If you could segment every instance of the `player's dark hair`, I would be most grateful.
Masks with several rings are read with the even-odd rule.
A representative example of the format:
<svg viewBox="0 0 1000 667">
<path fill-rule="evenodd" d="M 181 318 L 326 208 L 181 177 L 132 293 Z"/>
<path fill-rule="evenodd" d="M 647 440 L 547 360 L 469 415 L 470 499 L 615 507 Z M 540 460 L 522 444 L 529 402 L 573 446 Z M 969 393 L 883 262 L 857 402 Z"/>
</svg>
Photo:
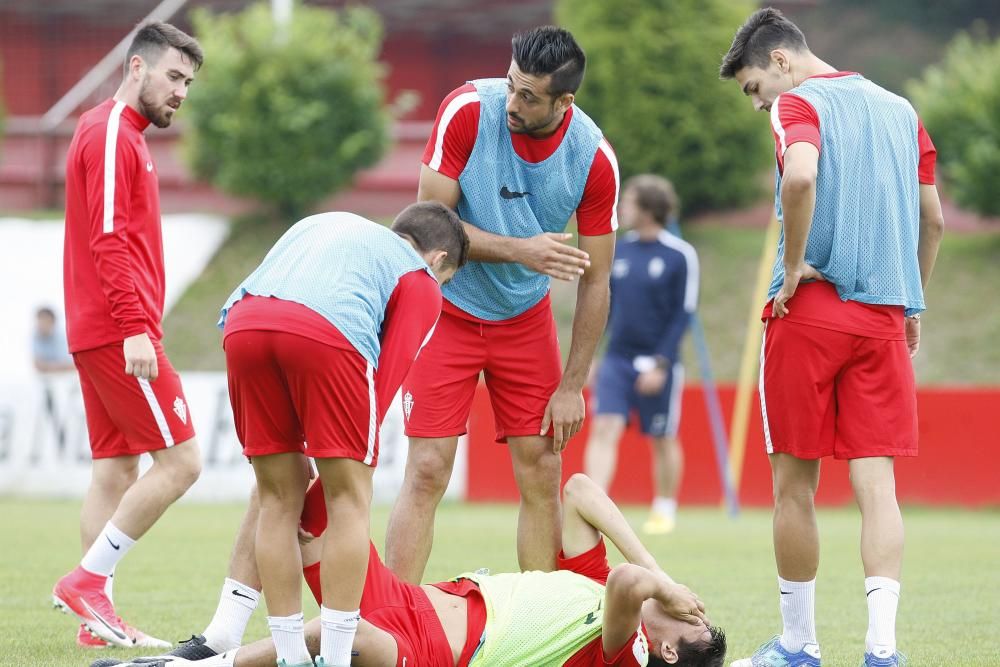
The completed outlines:
<svg viewBox="0 0 1000 667">
<path fill-rule="evenodd" d="M 677 649 L 678 659 L 673 665 L 654 655 L 650 654 L 647 667 L 723 667 L 727 648 L 727 640 L 723 630 L 715 626 L 708 626 L 710 634 L 710 640 L 704 641 L 688 642 L 682 639 L 678 643 Z"/>
<path fill-rule="evenodd" d="M 517 33 L 512 38 L 513 59 L 521 71 L 529 75 L 543 77 L 551 74 L 548 94 L 553 98 L 557 98 L 566 93 L 576 93 L 583 80 L 586 63 L 586 56 L 569 31 L 553 26 L 541 26 L 530 30 Z"/>
<path fill-rule="evenodd" d="M 426 253 L 442 249 L 448 253 L 444 263 L 448 267 L 460 268 L 468 261 L 470 242 L 462 221 L 454 210 L 437 201 L 427 201 L 409 205 L 396 217 L 391 226 L 394 232 L 411 240 L 419 252 Z"/>
<path fill-rule="evenodd" d="M 36 317 L 46 316 L 54 320 L 56 319 L 56 315 L 54 310 L 48 306 L 41 306 L 36 311 Z"/>
<path fill-rule="evenodd" d="M 630 191 L 634 192 L 636 201 L 639 207 L 653 218 L 659 224 L 665 227 L 671 217 L 677 214 L 679 207 L 679 199 L 671 182 L 663 177 L 653 174 L 641 174 L 632 177 L 626 181 L 623 192 Z"/>
<path fill-rule="evenodd" d="M 784 47 L 800 52 L 808 49 L 804 35 L 798 27 L 775 8 L 769 7 L 755 11 L 738 30 L 729 50 L 723 59 L 720 69 L 720 78 L 725 79 L 732 79 L 738 71 L 748 66 L 766 68 L 770 60 L 770 53 L 775 49 Z"/>
<path fill-rule="evenodd" d="M 125 70 L 128 71 L 128 65 L 134 55 L 138 55 L 151 65 L 156 63 L 166 50 L 173 48 L 178 50 L 192 61 L 195 70 L 199 70 L 204 60 L 203 51 L 196 39 L 170 24 L 158 21 L 149 21 L 140 25 L 128 50 L 125 60 Z"/>
</svg>

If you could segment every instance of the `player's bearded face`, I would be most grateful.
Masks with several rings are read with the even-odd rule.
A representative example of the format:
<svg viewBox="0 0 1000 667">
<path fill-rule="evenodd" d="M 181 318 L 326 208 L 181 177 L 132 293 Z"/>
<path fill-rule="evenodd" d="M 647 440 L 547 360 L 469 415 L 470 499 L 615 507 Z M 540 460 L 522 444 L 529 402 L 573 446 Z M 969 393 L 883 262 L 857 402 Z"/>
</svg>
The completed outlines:
<svg viewBox="0 0 1000 667">
<path fill-rule="evenodd" d="M 547 107 L 540 110 L 540 113 L 534 114 L 529 118 L 525 112 L 516 113 L 508 112 L 508 128 L 512 133 L 521 134 L 533 134 L 553 124 L 561 113 L 555 109 L 555 102 L 550 102 Z"/>
<path fill-rule="evenodd" d="M 549 77 L 530 76 L 521 71 L 516 62 L 512 62 L 508 74 L 508 87 L 506 100 L 507 126 L 511 133 L 532 135 L 550 133 L 557 127 L 568 105 L 562 98 L 554 98 L 548 93 Z"/>
<path fill-rule="evenodd" d="M 147 68 L 140 85 L 138 102 L 140 113 L 156 126 L 162 128 L 168 127 L 171 123 L 174 112 L 180 107 L 187 94 L 187 88 L 194 76 L 188 59 L 175 49 L 169 49 L 155 65 Z"/>
<path fill-rule="evenodd" d="M 151 77 L 148 73 L 144 76 L 139 93 L 139 112 L 160 129 L 170 125 L 174 108 L 169 105 L 168 100 L 164 100 L 162 94 L 157 94 L 155 88 L 151 81 Z"/>
</svg>

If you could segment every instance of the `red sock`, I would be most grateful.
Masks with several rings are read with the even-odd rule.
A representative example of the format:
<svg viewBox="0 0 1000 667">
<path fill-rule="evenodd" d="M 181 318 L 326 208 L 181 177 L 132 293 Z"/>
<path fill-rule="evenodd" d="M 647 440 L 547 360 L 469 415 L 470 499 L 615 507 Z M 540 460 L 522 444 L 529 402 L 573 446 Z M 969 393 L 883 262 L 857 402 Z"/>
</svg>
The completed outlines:
<svg viewBox="0 0 1000 667">
<path fill-rule="evenodd" d="M 303 575 L 309 588 L 312 593 L 318 605 L 322 605 L 322 598 L 320 566 L 322 562 L 318 561 L 303 568 Z"/>
<path fill-rule="evenodd" d="M 325 530 L 327 525 L 327 515 L 323 487 L 318 477 L 307 491 L 300 521 L 301 528 L 318 538 Z"/>
</svg>

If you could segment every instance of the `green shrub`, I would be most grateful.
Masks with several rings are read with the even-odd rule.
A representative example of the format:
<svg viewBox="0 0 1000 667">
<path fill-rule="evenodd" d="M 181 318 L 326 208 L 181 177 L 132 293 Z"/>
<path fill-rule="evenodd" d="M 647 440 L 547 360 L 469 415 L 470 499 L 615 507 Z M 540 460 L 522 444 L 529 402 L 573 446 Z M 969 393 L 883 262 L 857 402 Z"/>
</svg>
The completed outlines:
<svg viewBox="0 0 1000 667">
<path fill-rule="evenodd" d="M 745 0 L 557 0 L 556 9 L 557 21 L 572 32 L 588 55 L 587 72 L 577 101 L 599 124 L 616 151 L 623 178 L 642 172 L 658 173 L 673 180 L 687 211 L 737 206 L 761 195 L 761 173 L 773 156 L 773 142 L 765 114 L 754 116 L 751 104 L 732 81 L 719 81 L 718 68 L 737 29 L 757 5 Z"/>
<path fill-rule="evenodd" d="M 205 64 L 192 87 L 188 117 L 193 126 L 186 139 L 186 152 L 196 174 L 231 194 L 255 197 L 293 219 L 349 182 L 357 171 L 378 162 L 388 144 L 390 116 L 384 105 L 383 68 L 376 59 L 381 46 L 382 25 L 373 11 L 356 7 L 339 11 L 297 5 L 284 38 L 277 32 L 269 7 L 261 2 L 237 14 L 213 14 L 201 9 L 192 14 L 196 33 L 206 52 Z"/>
<path fill-rule="evenodd" d="M 1000 39 L 989 41 L 981 29 L 972 34 L 960 33 L 949 46 L 942 62 L 928 68 L 921 79 L 909 85 L 910 94 L 938 150 L 938 166 L 948 190 L 959 204 L 983 215 L 1000 215 L 1000 198 L 997 194 L 997 175 L 1000 171 Z"/>
</svg>

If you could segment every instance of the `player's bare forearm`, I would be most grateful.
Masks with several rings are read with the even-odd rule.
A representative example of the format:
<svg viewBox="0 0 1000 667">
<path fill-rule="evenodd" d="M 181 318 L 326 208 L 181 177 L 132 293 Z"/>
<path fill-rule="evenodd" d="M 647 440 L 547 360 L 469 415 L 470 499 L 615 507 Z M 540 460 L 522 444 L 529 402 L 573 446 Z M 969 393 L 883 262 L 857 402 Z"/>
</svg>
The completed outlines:
<svg viewBox="0 0 1000 667">
<path fill-rule="evenodd" d="M 578 286 L 576 308 L 572 329 L 572 336 L 570 350 L 560 387 L 581 392 L 586 383 L 592 361 L 607 321 L 610 302 L 610 289 L 608 284 L 581 280 Z"/>
<path fill-rule="evenodd" d="M 590 258 L 590 265 L 578 283 L 576 308 L 573 321 L 571 346 L 560 387 L 581 392 L 586 383 L 593 357 L 606 325 L 610 306 L 610 271 L 614 256 L 614 233 L 598 236 L 580 236 L 580 250 L 587 252 Z"/>
<path fill-rule="evenodd" d="M 804 263 L 805 251 L 815 206 L 816 182 L 818 163 L 818 150 L 811 143 L 800 142 L 790 145 L 784 155 L 784 171 L 781 184 L 781 200 L 783 216 L 784 246 L 784 255 L 783 260 L 786 271 L 794 271 Z"/>
<path fill-rule="evenodd" d="M 470 240 L 470 251 L 469 256 L 471 260 L 489 263 L 511 263 L 518 262 L 523 252 L 523 245 L 524 239 L 504 236 L 487 232 L 472 224 L 462 221 Z"/>
<path fill-rule="evenodd" d="M 918 246 L 918 258 L 922 285 L 925 290 L 928 285 L 936 260 L 944 228 L 943 214 L 936 186 L 932 184 L 920 184 L 920 228 Z"/>
<path fill-rule="evenodd" d="M 622 553 L 629 562 L 649 570 L 661 571 L 654 558 L 642 543 L 616 505 L 596 483 L 584 474 L 576 473 L 566 482 L 563 493 L 564 507 L 563 549 L 569 557 L 585 552 L 597 544 L 600 534 L 605 535 Z"/>
</svg>

